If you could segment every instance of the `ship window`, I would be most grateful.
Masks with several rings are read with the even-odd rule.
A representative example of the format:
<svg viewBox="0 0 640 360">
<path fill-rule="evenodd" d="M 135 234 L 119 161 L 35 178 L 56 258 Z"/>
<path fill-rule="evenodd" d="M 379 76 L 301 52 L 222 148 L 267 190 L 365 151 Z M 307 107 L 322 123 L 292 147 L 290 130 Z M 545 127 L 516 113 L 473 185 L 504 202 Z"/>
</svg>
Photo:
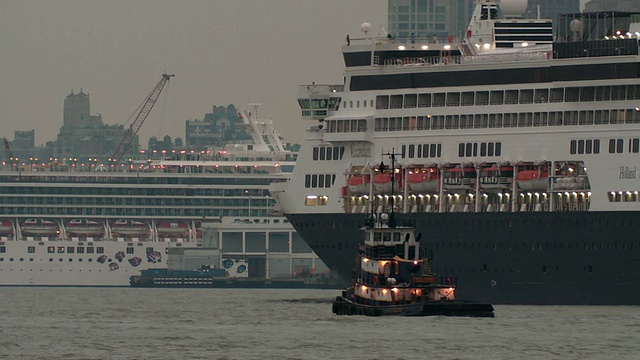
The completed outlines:
<svg viewBox="0 0 640 360">
<path fill-rule="evenodd" d="M 96 249 L 96 253 L 101 254 L 105 253 L 104 252 L 104 247 L 97 247 Z"/>
<path fill-rule="evenodd" d="M 437 144 L 437 155 L 435 156 L 440 157 L 442 156 L 442 146 L 441 144 Z"/>
<path fill-rule="evenodd" d="M 433 106 L 436 107 L 441 107 L 445 106 L 446 102 L 446 93 L 437 93 L 433 94 Z"/>
<path fill-rule="evenodd" d="M 583 154 L 584 152 L 584 140 L 578 140 L 578 146 L 577 150 L 578 154 Z"/>
<path fill-rule="evenodd" d="M 407 108 L 415 108 L 417 104 L 417 94 L 406 94 L 405 96 L 404 103 L 404 107 Z"/>
<path fill-rule="evenodd" d="M 418 107 L 431 107 L 431 94 L 419 94 L 418 99 Z"/>
<path fill-rule="evenodd" d="M 311 184 L 311 175 L 307 174 L 306 176 L 305 174 L 305 188 L 310 188 Z"/>
<path fill-rule="evenodd" d="M 388 109 L 389 107 L 389 97 L 385 95 L 380 95 L 376 97 L 376 109 Z"/>
<path fill-rule="evenodd" d="M 318 154 L 319 150 L 318 147 L 314 147 L 313 150 L 313 160 L 318 160 Z"/>
<path fill-rule="evenodd" d="M 587 154 L 591 154 L 593 151 L 593 140 L 586 140 L 585 143 L 585 153 Z"/>
<path fill-rule="evenodd" d="M 327 174 L 325 177 L 325 187 L 327 188 L 331 187 L 332 183 L 332 176 L 330 175 Z M 334 178 L 336 176 L 334 175 L 333 175 Z"/>
<path fill-rule="evenodd" d="M 450 92 L 452 93 L 447 93 L 446 98 L 447 96 L 446 102 L 446 106 L 459 106 L 460 104 L 460 93 L 458 92 Z"/>
<path fill-rule="evenodd" d="M 75 249 L 74 247 L 67 247 L 67 253 L 72 254 L 74 253 Z"/>
<path fill-rule="evenodd" d="M 633 138 L 635 139 L 632 139 L 632 152 L 634 153 L 638 153 L 640 150 L 640 139 L 637 138 Z"/>
<path fill-rule="evenodd" d="M 326 148 L 324 147 L 320 147 L 319 150 L 319 160 L 325 160 L 326 158 Z"/>
<path fill-rule="evenodd" d="M 315 174 L 311 176 L 311 186 L 312 188 L 316 188 L 318 184 L 317 174 L 316 176 Z"/>
<path fill-rule="evenodd" d="M 65 253 L 65 247 L 58 247 L 57 249 L 57 253 Z"/>
<path fill-rule="evenodd" d="M 580 90 L 580 101 L 583 102 L 590 102 L 594 101 L 595 95 L 595 88 L 593 87 L 582 87 Z"/>
<path fill-rule="evenodd" d="M 610 139 L 609 142 L 609 153 L 615 153 L 616 145 L 615 139 Z"/>
<path fill-rule="evenodd" d="M 494 143 L 490 142 L 487 147 L 487 155 L 490 156 L 494 156 Z"/>
<path fill-rule="evenodd" d="M 493 105 L 502 105 L 504 102 L 504 91 L 500 91 L 502 90 L 498 91 L 491 91 L 490 94 L 490 104 Z"/>
<path fill-rule="evenodd" d="M 623 152 L 624 140 L 625 139 L 617 139 L 617 153 L 621 153 Z"/>
<path fill-rule="evenodd" d="M 483 156 L 487 156 L 487 143 L 483 142 L 480 147 L 480 156 L 485 157 Z"/>
<path fill-rule="evenodd" d="M 610 96 L 611 90 L 610 86 L 600 86 L 595 88 L 595 96 L 597 101 L 608 101 L 610 100 Z"/>
<path fill-rule="evenodd" d="M 325 182 L 324 181 L 325 175 L 321 174 L 319 175 L 318 176 L 318 187 L 322 188 L 323 186 L 324 188 L 324 184 Z"/>
<path fill-rule="evenodd" d="M 418 144 L 417 147 L 417 156 L 415 157 L 419 158 L 422 158 L 422 144 Z"/>
<path fill-rule="evenodd" d="M 575 140 L 571 140 L 570 145 L 570 154 L 576 154 L 577 152 L 577 141 Z"/>
<path fill-rule="evenodd" d="M 84 248 L 82 247 L 78 247 L 77 246 L 76 253 L 81 254 L 85 253 L 84 252 Z"/>
<path fill-rule="evenodd" d="M 462 94 L 462 98 L 461 105 L 464 106 L 473 106 L 475 102 L 475 93 L 473 92 L 463 92 Z"/>
<path fill-rule="evenodd" d="M 35 246 L 28 246 L 28 253 L 35 253 Z M 3 249 L 4 249 L 4 245 L 3 247 L 0 247 L 0 252 L 4 252 Z"/>
<path fill-rule="evenodd" d="M 446 115 L 445 122 L 448 129 L 458 129 L 460 126 L 460 116 L 458 115 Z"/>
<path fill-rule="evenodd" d="M 416 145 L 412 144 L 410 145 L 409 146 L 409 156 L 407 157 L 411 158 L 414 158 L 415 156 L 415 146 Z"/>
<path fill-rule="evenodd" d="M 501 142 L 496 142 L 495 145 L 495 156 L 501 156 Z"/>
<path fill-rule="evenodd" d="M 459 146 L 459 152 L 458 156 L 460 157 L 464 157 L 465 155 L 465 143 L 460 143 Z"/>
<path fill-rule="evenodd" d="M 47 253 L 55 253 L 55 247 L 51 246 L 50 245 L 47 249 Z"/>
</svg>

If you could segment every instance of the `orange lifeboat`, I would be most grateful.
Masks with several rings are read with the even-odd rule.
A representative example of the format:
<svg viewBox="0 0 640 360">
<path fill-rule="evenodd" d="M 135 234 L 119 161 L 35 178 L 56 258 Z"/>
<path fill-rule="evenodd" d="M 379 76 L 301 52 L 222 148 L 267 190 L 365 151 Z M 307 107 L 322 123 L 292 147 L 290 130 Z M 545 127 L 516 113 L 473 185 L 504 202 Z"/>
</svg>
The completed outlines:
<svg viewBox="0 0 640 360">
<path fill-rule="evenodd" d="M 117 234 L 124 235 L 140 235 L 145 234 L 149 231 L 149 227 L 146 223 L 138 221 L 126 219 L 121 219 L 115 221 L 111 226 L 112 232 Z"/>
<path fill-rule="evenodd" d="M 519 189 L 527 191 L 547 191 L 549 182 L 548 179 L 548 169 L 540 170 L 534 169 L 532 170 L 522 170 L 517 173 L 516 177 L 516 181 Z"/>
<path fill-rule="evenodd" d="M 57 234 L 59 231 L 58 224 L 52 221 L 40 219 L 31 218 L 24 221 L 21 227 L 22 233 L 28 234 L 45 235 L 50 235 Z"/>
<path fill-rule="evenodd" d="M 443 181 L 445 188 L 453 190 L 458 189 L 466 189 L 470 188 L 474 186 L 476 181 L 476 172 L 475 168 L 471 167 L 458 167 L 454 168 L 447 169 L 444 173 Z"/>
<path fill-rule="evenodd" d="M 436 171 L 432 172 L 421 172 L 409 173 L 407 177 L 407 183 L 410 190 L 414 193 L 433 193 L 438 192 L 439 188 L 439 177 Z"/>
<path fill-rule="evenodd" d="M 391 194 L 392 190 L 392 173 L 380 173 L 373 176 L 373 186 L 376 193 L 385 194 Z M 400 194 L 400 174 L 395 174 L 393 189 L 393 193 Z"/>
<path fill-rule="evenodd" d="M 104 233 L 104 227 L 101 222 L 84 219 L 73 219 L 66 225 L 66 229 L 68 233 L 84 235 L 95 235 Z"/>
<path fill-rule="evenodd" d="M 480 175 L 479 180 L 481 185 L 483 189 L 502 189 L 509 188 L 513 180 L 513 167 L 509 166 L 490 166 L 492 167 L 483 168 Z"/>
<path fill-rule="evenodd" d="M 11 221 L 5 220 L 0 220 L 0 234 L 12 234 L 13 232 L 13 226 Z"/>
<path fill-rule="evenodd" d="M 351 175 L 348 179 L 347 187 L 352 194 L 357 195 L 362 195 L 369 194 L 370 190 L 370 175 Z"/>
</svg>

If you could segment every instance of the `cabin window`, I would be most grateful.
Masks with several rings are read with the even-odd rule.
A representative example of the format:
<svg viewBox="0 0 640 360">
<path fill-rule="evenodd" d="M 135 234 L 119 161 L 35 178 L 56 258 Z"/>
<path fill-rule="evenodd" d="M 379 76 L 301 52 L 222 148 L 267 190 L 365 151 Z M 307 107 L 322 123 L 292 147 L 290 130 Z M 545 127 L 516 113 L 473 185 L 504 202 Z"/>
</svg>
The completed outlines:
<svg viewBox="0 0 640 360">
<path fill-rule="evenodd" d="M 575 140 L 571 140 L 570 145 L 570 154 L 576 154 L 577 152 L 577 141 Z"/>
</svg>

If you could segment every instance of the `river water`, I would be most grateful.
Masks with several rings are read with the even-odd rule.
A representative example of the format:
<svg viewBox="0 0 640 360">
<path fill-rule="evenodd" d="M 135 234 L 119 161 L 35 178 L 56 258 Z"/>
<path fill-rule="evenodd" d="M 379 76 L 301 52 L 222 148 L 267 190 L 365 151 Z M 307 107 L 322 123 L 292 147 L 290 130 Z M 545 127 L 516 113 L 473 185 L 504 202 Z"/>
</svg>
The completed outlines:
<svg viewBox="0 0 640 360">
<path fill-rule="evenodd" d="M 1 287 L 0 359 L 447 359 L 640 359 L 640 307 L 536 306 L 495 306 L 496 315 L 494 319 L 434 317 L 419 318 L 339 316 L 331 314 L 331 300 L 340 292 L 333 290 L 170 289 L 114 288 L 51 288 Z"/>
</svg>

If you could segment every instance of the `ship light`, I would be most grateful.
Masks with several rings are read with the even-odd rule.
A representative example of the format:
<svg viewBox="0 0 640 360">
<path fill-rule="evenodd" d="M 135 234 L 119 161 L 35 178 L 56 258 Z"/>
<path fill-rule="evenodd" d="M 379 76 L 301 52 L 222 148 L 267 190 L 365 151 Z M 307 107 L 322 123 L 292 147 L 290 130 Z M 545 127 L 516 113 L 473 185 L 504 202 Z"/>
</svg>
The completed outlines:
<svg viewBox="0 0 640 360">
<path fill-rule="evenodd" d="M 587 196 L 591 196 L 591 192 L 587 192 Z"/>
<path fill-rule="evenodd" d="M 429 46 L 427 45 L 422 45 L 421 49 L 422 48 L 424 50 L 430 49 L 429 48 Z"/>
<path fill-rule="evenodd" d="M 449 291 L 453 291 L 453 288 L 451 287 L 450 286 Z"/>
<path fill-rule="evenodd" d="M 393 288 L 390 290 L 396 293 L 398 292 L 398 288 Z"/>
<path fill-rule="evenodd" d="M 524 42 L 520 45 L 523 47 L 527 47 L 529 44 L 526 42 Z"/>
<path fill-rule="evenodd" d="M 489 49 L 491 46 L 491 44 L 487 43 L 486 43 L 483 45 L 484 49 Z"/>
<path fill-rule="evenodd" d="M 480 47 L 480 45 L 479 44 L 475 44 L 475 47 L 479 49 Z"/>
<path fill-rule="evenodd" d="M 404 45 L 401 45 L 397 47 L 399 48 L 397 49 L 401 50 L 405 50 L 406 49 Z"/>
<path fill-rule="evenodd" d="M 445 45 L 444 48 L 446 50 L 450 50 L 451 49 L 451 45 Z"/>
<path fill-rule="evenodd" d="M 367 291 L 367 289 L 368 289 L 366 285 L 362 285 L 362 287 L 361 287 L 363 291 Z"/>
<path fill-rule="evenodd" d="M 363 258 L 363 260 L 365 263 L 369 262 L 369 259 L 367 258 Z"/>
<path fill-rule="evenodd" d="M 385 295 L 387 294 L 388 290 L 386 289 L 382 289 L 382 294 Z"/>
</svg>

